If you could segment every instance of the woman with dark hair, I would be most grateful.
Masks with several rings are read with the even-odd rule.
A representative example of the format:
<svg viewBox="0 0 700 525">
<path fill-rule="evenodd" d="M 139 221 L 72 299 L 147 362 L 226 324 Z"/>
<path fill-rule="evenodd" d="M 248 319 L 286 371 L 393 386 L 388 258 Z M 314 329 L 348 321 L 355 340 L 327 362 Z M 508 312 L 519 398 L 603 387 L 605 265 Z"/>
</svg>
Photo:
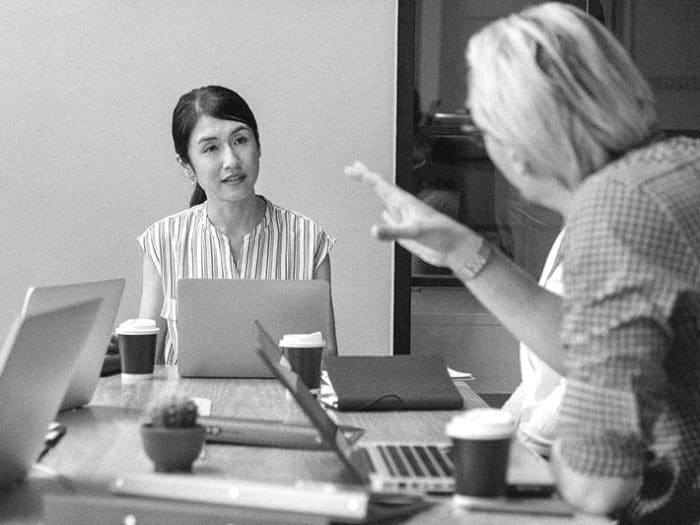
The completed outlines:
<svg viewBox="0 0 700 525">
<path fill-rule="evenodd" d="M 335 241 L 310 218 L 275 205 L 254 191 L 259 172 L 261 151 L 257 122 L 246 101 L 232 90 L 218 86 L 207 86 L 190 91 L 181 97 L 173 111 L 172 134 L 178 163 L 184 174 L 195 186 L 190 202 L 190 208 L 155 222 L 138 238 L 144 253 L 142 295 L 139 316 L 158 320 L 161 327 L 167 322 L 166 336 L 160 340 L 156 361 L 174 365 L 178 358 L 176 313 L 178 280 L 184 278 L 269 279 L 321 279 L 330 283 L 330 252 Z M 332 304 L 330 318 L 330 333 L 326 334 L 328 354 L 337 354 Z"/>
</svg>

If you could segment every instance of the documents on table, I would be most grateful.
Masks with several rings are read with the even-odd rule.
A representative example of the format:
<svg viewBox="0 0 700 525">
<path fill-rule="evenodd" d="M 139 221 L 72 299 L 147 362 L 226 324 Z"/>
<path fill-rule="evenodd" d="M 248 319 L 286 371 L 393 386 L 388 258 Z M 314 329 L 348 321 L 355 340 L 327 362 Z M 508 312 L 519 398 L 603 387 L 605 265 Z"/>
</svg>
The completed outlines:
<svg viewBox="0 0 700 525">
<path fill-rule="evenodd" d="M 318 400 L 323 404 L 329 407 L 333 408 L 337 407 L 337 397 L 328 377 L 327 371 L 323 370 L 321 374 L 321 379 L 319 392 L 318 396 Z"/>
<path fill-rule="evenodd" d="M 210 416 L 211 412 L 211 407 L 212 403 L 211 399 L 194 397 L 191 398 L 196 405 L 198 409 L 198 415 L 204 417 Z"/>
<path fill-rule="evenodd" d="M 455 380 L 459 379 L 467 381 L 471 381 L 476 380 L 472 373 L 460 371 L 447 367 L 450 378 Z"/>
</svg>

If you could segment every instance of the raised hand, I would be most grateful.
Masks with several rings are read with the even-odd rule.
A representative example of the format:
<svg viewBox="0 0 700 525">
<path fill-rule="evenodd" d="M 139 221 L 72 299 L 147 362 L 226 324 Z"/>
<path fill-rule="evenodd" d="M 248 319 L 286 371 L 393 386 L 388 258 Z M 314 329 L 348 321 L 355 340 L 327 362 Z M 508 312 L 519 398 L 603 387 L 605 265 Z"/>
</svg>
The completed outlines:
<svg viewBox="0 0 700 525">
<path fill-rule="evenodd" d="M 476 234 L 460 223 L 434 209 L 407 192 L 390 183 L 381 175 L 371 172 L 362 162 L 356 161 L 353 165 L 345 168 L 345 174 L 351 178 L 370 186 L 383 202 L 386 208 L 382 215 L 385 224 L 372 226 L 372 234 L 380 240 L 394 240 L 424 261 L 435 266 L 447 266 L 458 265 L 461 257 L 477 250 L 481 240 Z"/>
</svg>

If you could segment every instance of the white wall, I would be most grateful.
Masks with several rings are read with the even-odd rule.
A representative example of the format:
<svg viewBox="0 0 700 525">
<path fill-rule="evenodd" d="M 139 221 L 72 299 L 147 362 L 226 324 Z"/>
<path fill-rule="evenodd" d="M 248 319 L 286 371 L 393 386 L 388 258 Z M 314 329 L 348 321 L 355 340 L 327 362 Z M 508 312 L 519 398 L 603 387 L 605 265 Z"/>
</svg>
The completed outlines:
<svg viewBox="0 0 700 525">
<path fill-rule="evenodd" d="M 390 0 L 293 0 L 258 0 L 134 1 L 128 2 L 63 0 L 59 2 L 17 0 L 3 3 L 0 18 L 0 269 L 0 337 L 5 335 L 29 286 L 125 276 L 128 282 L 117 321 L 136 315 L 140 296 L 141 254 L 135 238 L 153 221 L 185 207 L 191 189 L 176 167 L 170 131 L 171 112 L 180 94 L 202 85 L 221 84 L 237 90 L 247 99 L 258 119 L 262 145 L 262 164 L 257 190 L 275 202 L 314 218 L 339 240 L 332 254 L 333 287 L 341 353 L 388 353 L 391 341 L 392 247 L 372 240 L 368 234 L 371 222 L 380 216 L 380 205 L 366 190 L 343 179 L 342 168 L 358 157 L 383 173 L 393 173 L 395 82 L 396 1 Z"/>
</svg>

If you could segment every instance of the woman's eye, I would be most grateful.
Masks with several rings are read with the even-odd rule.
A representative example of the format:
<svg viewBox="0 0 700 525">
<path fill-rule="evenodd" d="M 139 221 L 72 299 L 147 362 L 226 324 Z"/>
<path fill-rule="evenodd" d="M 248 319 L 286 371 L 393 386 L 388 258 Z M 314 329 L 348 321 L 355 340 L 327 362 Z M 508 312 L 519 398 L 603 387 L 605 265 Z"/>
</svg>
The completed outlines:
<svg viewBox="0 0 700 525">
<path fill-rule="evenodd" d="M 201 151 L 204 153 L 208 153 L 212 152 L 216 150 L 216 146 L 214 145 L 208 145 Z"/>
<path fill-rule="evenodd" d="M 246 143 L 247 143 L 248 139 L 247 137 L 243 136 L 239 136 L 234 139 L 234 145 L 242 145 Z"/>
</svg>

